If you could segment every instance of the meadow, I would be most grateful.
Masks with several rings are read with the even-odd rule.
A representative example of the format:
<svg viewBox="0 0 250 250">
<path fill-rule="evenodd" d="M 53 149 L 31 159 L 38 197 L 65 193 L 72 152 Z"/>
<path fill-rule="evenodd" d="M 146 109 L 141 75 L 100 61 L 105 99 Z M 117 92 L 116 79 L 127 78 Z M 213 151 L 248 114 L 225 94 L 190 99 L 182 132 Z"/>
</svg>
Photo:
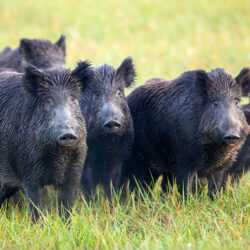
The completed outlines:
<svg viewBox="0 0 250 250">
<path fill-rule="evenodd" d="M 94 66 L 106 62 L 117 67 L 126 56 L 133 56 L 137 70 L 137 78 L 135 86 L 142 84 L 151 77 L 175 78 L 183 71 L 200 68 L 207 70 L 217 67 L 223 67 L 235 77 L 244 66 L 250 66 L 250 0 L 229 0 L 221 1 L 191 0 L 187 1 L 181 0 L 138 0 L 132 1 L 114 0 L 104 1 L 100 0 L 42 1 L 22 0 L 0 0 L 0 29 L 1 33 L 0 50 L 6 46 L 17 47 L 21 37 L 34 38 L 46 38 L 56 42 L 61 33 L 66 35 L 67 51 L 67 67 L 74 68 L 78 60 L 90 60 Z M 179 202 L 175 188 L 162 197 L 158 184 L 151 196 L 143 195 L 143 199 L 136 200 L 133 193 L 126 202 L 120 201 L 118 194 L 111 205 L 101 195 L 96 202 L 86 204 L 80 194 L 74 206 L 70 223 L 66 224 L 61 221 L 56 210 L 55 192 L 51 190 L 46 200 L 48 205 L 40 221 L 34 225 L 30 222 L 30 217 L 25 207 L 21 209 L 6 206 L 0 213 L 0 249 L 81 249 L 85 248 L 106 249 L 250 249 L 250 174 L 237 186 L 233 187 L 229 185 L 227 190 L 216 197 L 214 201 L 210 200 L 205 192 L 190 195 L 185 203 Z"/>
</svg>

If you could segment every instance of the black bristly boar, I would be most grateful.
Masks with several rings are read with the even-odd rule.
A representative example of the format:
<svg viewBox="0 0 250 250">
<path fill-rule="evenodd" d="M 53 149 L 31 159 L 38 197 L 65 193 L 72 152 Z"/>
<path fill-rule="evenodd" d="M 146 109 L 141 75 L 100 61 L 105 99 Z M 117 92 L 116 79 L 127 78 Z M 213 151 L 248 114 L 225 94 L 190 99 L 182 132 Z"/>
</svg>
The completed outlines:
<svg viewBox="0 0 250 250">
<path fill-rule="evenodd" d="M 235 79 L 221 68 L 218 68 L 208 73 L 202 70 L 189 71 L 182 74 L 177 78 L 171 81 L 143 85 L 134 90 L 127 98 L 134 125 L 135 136 L 133 149 L 131 159 L 127 165 L 125 175 L 130 180 L 131 188 L 135 188 L 134 176 L 144 187 L 152 185 L 152 179 L 156 179 L 162 174 L 168 177 L 171 183 L 173 177 L 176 178 L 176 183 L 180 192 L 184 191 L 185 197 L 192 184 L 193 177 L 197 172 L 199 177 L 209 176 L 214 170 L 225 168 L 231 164 L 237 152 L 242 145 L 248 133 L 248 126 L 244 114 L 240 105 L 241 91 L 241 86 L 245 81 L 246 74 L 249 74 L 249 69 L 243 69 Z M 210 189 L 210 193 L 214 190 Z"/>
<path fill-rule="evenodd" d="M 13 50 L 11 47 L 7 46 L 7 47 L 3 49 L 0 53 L 0 58 L 5 56 L 12 52 Z"/>
<path fill-rule="evenodd" d="M 65 36 L 61 35 L 58 41 L 54 45 L 50 40 L 36 39 L 21 39 L 19 47 L 13 50 L 8 47 L 0 53 L 0 67 L 5 68 L 11 68 L 19 72 L 24 72 L 25 67 L 32 65 L 40 69 L 44 69 L 55 68 L 63 67 L 65 62 L 66 50 Z"/>
<path fill-rule="evenodd" d="M 19 188 L 23 190 L 35 220 L 40 216 L 35 207 L 41 208 L 41 203 L 39 191 L 40 188 L 47 185 L 52 185 L 59 190 L 59 213 L 61 214 L 61 208 L 70 209 L 73 203 L 76 192 L 80 185 L 80 180 L 86 154 L 86 130 L 84 117 L 82 115 L 78 99 L 91 77 L 91 71 L 88 64 L 84 62 L 78 70 L 74 73 L 63 68 L 59 69 L 42 71 L 30 65 L 23 74 L 13 73 L 16 74 L 0 84 L 0 181 L 2 186 L 0 194 L 0 205 L 3 205 L 4 200 L 14 195 Z M 81 75 L 81 85 L 79 80 Z"/>
<path fill-rule="evenodd" d="M 246 140 L 241 148 L 238 153 L 236 160 L 231 167 L 223 171 L 220 171 L 214 174 L 214 180 L 213 179 L 209 180 L 213 183 L 209 183 L 209 185 L 214 185 L 214 181 L 220 181 L 222 180 L 221 186 L 217 183 L 216 182 L 216 187 L 220 189 L 222 185 L 224 189 L 226 188 L 226 184 L 229 179 L 232 185 L 239 182 L 240 178 L 250 170 L 250 135 L 248 135 Z M 242 106 L 246 119 L 249 125 L 250 125 L 250 104 L 248 104 Z"/>
<path fill-rule="evenodd" d="M 131 151 L 133 139 L 133 124 L 124 93 L 124 89 L 130 87 L 135 78 L 135 71 L 131 57 L 127 58 L 122 63 L 118 69 L 106 64 L 93 68 L 94 74 L 94 79 L 92 83 L 86 87 L 85 91 L 82 96 L 80 104 L 83 113 L 86 118 L 87 132 L 88 133 L 87 140 L 88 151 L 83 173 L 81 182 L 83 191 L 88 200 L 91 194 L 95 194 L 97 185 L 102 185 L 108 198 L 111 199 L 111 182 L 115 191 L 119 188 L 121 169 L 124 162 L 129 156 Z"/>
</svg>

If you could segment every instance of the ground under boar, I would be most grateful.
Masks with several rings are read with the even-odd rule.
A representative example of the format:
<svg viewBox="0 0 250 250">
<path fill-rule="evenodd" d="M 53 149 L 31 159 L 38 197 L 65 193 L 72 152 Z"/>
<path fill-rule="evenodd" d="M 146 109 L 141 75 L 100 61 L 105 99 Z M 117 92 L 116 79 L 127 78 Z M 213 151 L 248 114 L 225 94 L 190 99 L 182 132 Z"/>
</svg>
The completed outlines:
<svg viewBox="0 0 250 250">
<path fill-rule="evenodd" d="M 41 209 L 41 203 L 39 189 L 44 186 L 49 185 L 53 185 L 59 192 L 59 212 L 61 215 L 61 206 L 69 210 L 73 203 L 77 188 L 79 188 L 81 175 L 86 153 L 86 130 L 84 117 L 82 115 L 78 99 L 84 90 L 84 86 L 89 80 L 91 75 L 88 63 L 82 63 L 78 71 L 74 73 L 63 68 L 59 69 L 42 71 L 32 66 L 28 67 L 24 74 L 13 73 L 16 75 L 0 83 L 0 182 L 2 187 L 0 193 L 0 207 L 5 200 L 13 195 L 21 188 L 25 195 L 35 220 L 39 217 L 38 211 L 33 207 L 35 206 Z M 81 85 L 79 80 L 81 74 Z"/>
<path fill-rule="evenodd" d="M 25 67 L 32 65 L 40 69 L 58 68 L 63 66 L 65 62 L 66 50 L 65 36 L 62 35 L 59 39 L 54 45 L 50 40 L 36 39 L 21 39 L 20 44 L 18 48 L 12 50 L 12 49 L 8 47 L 3 50 L 0 54 L 0 67 L 5 68 L 10 68 L 15 70 L 19 72 L 24 72 Z"/>
<path fill-rule="evenodd" d="M 88 85 L 81 99 L 81 108 L 83 113 L 86 118 L 87 132 L 88 132 L 87 141 L 88 151 L 83 173 L 81 182 L 83 191 L 88 200 L 91 194 L 95 194 L 97 185 L 102 185 L 108 198 L 111 199 L 111 182 L 116 192 L 119 185 L 122 165 L 129 156 L 131 151 L 133 139 L 133 124 L 128 106 L 124 94 L 124 89 L 130 87 L 134 80 L 135 76 L 135 70 L 131 58 L 127 58 L 122 63 L 118 69 L 106 64 L 93 68 L 94 74 L 94 79 L 92 83 Z"/>
<path fill-rule="evenodd" d="M 213 170 L 218 169 L 225 168 L 231 164 L 237 151 L 242 145 L 248 133 L 248 126 L 244 114 L 240 105 L 241 91 L 241 86 L 249 69 L 243 69 L 235 79 L 221 68 L 217 68 L 208 73 L 202 70 L 189 71 L 182 74 L 177 78 L 171 81 L 143 85 L 134 90 L 127 98 L 134 124 L 135 136 L 133 149 L 131 158 L 126 168 L 125 175 L 130 181 L 130 187 L 134 188 L 136 184 L 133 177 L 145 188 L 153 183 L 151 179 L 156 179 L 162 174 L 169 179 L 170 183 L 176 178 L 176 183 L 180 192 L 186 195 L 192 184 L 193 178 L 196 173 L 201 177 L 209 175 Z M 209 190 L 210 194 L 214 190 Z"/>
</svg>

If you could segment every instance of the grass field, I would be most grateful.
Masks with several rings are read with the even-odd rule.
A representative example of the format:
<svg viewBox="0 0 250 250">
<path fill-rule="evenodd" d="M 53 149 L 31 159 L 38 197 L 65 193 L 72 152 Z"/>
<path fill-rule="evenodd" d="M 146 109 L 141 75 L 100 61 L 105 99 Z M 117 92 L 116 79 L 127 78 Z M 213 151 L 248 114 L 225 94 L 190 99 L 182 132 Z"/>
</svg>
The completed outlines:
<svg viewBox="0 0 250 250">
<path fill-rule="evenodd" d="M 146 80 L 154 76 L 170 79 L 175 77 L 185 70 L 200 68 L 208 70 L 217 67 L 223 67 L 233 75 L 238 74 L 242 67 L 250 65 L 250 0 L 217 1 L 197 0 L 154 0 L 114 1 L 92 0 L 82 1 L 76 0 L 66 1 L 0 0 L 0 29 L 1 33 L 0 50 L 7 45 L 16 47 L 20 38 L 47 38 L 56 41 L 62 32 L 67 38 L 67 67 L 74 67 L 79 59 L 89 59 L 95 66 L 105 62 L 118 66 L 125 57 L 130 56 L 134 58 L 138 75 L 136 85 L 142 84 Z M 133 194 L 127 203 L 115 202 L 112 207 L 102 198 L 93 204 L 88 205 L 78 199 L 75 204 L 70 224 L 66 225 L 60 219 L 55 211 L 54 191 L 49 196 L 49 209 L 44 211 L 44 218 L 35 225 L 31 224 L 26 210 L 11 209 L 0 212 L 0 248 L 13 249 L 61 248 L 70 249 L 95 248 L 106 249 L 124 248 L 157 249 L 250 249 L 250 178 L 248 174 L 239 187 L 231 188 L 212 202 L 205 194 L 191 196 L 185 205 L 178 202 L 175 192 L 170 192 L 162 202 L 159 189 L 154 190 L 152 197 L 144 197 L 144 201 L 135 202 Z"/>
</svg>

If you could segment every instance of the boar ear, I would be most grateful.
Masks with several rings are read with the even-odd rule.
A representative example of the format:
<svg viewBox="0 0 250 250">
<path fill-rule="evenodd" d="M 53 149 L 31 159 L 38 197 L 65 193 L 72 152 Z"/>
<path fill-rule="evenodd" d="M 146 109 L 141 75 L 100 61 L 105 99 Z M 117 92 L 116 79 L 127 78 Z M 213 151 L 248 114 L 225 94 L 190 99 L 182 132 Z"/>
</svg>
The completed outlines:
<svg viewBox="0 0 250 250">
<path fill-rule="evenodd" d="M 59 39 L 55 44 L 57 47 L 61 49 L 65 57 L 66 53 L 66 43 L 65 39 L 66 39 L 64 35 L 61 35 Z"/>
<path fill-rule="evenodd" d="M 94 74 L 90 67 L 91 66 L 89 62 L 87 61 L 80 61 L 79 63 L 78 61 L 78 66 L 71 72 L 72 76 L 77 79 L 81 83 L 83 90 L 87 87 L 90 82 L 92 81 Z"/>
<path fill-rule="evenodd" d="M 37 68 L 33 66 L 28 66 L 25 70 L 24 78 L 23 79 L 23 83 L 24 85 L 28 90 L 31 94 L 36 95 L 38 91 L 39 88 L 41 87 L 42 83 L 46 82 L 46 77 L 44 73 L 40 70 Z"/>
<path fill-rule="evenodd" d="M 125 87 L 127 88 L 131 86 L 135 79 L 136 75 L 135 68 L 133 62 L 133 60 L 130 56 L 123 61 L 119 67 L 116 72 L 116 79 L 117 81 L 121 81 L 123 83 L 123 87 Z"/>
<path fill-rule="evenodd" d="M 29 39 L 21 39 L 20 42 L 20 49 L 21 53 L 25 58 L 29 58 L 32 57 L 32 41 Z"/>
<path fill-rule="evenodd" d="M 250 105 L 248 104 L 242 106 L 246 119 L 248 124 L 250 125 Z"/>
<path fill-rule="evenodd" d="M 207 94 L 207 91 L 209 87 L 211 82 L 209 77 L 207 73 L 203 70 L 197 70 L 196 73 L 196 78 L 195 83 L 198 88 L 202 94 Z"/>
<path fill-rule="evenodd" d="M 242 95 L 244 96 L 248 96 L 248 94 L 250 91 L 250 68 L 248 67 L 245 68 L 244 67 L 235 79 L 237 83 L 241 85 L 242 91 Z"/>
</svg>

